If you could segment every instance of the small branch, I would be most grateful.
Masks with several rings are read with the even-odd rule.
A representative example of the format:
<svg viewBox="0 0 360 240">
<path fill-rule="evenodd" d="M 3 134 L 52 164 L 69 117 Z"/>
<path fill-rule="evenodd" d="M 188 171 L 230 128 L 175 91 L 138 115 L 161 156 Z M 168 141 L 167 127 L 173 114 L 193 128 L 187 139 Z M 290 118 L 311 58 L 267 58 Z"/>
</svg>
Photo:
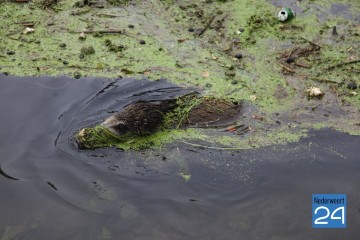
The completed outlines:
<svg viewBox="0 0 360 240">
<path fill-rule="evenodd" d="M 323 47 L 315 43 L 314 42 L 307 39 L 303 37 L 301 37 L 302 39 L 310 43 L 311 44 L 320 48 L 321 48 Z"/>
<path fill-rule="evenodd" d="M 235 122 L 229 123 L 230 124 L 214 125 L 210 125 L 208 124 L 213 124 L 219 121 L 221 119 L 219 118 L 213 121 L 197 123 L 194 125 L 192 125 L 191 121 L 189 124 L 191 128 L 197 128 L 210 129 L 214 129 L 225 128 L 235 124 Z"/>
<path fill-rule="evenodd" d="M 339 94 L 335 86 L 331 85 L 330 87 L 333 93 L 335 93 L 338 98 Z"/>
<path fill-rule="evenodd" d="M 75 31 L 72 33 L 88 33 L 92 34 L 90 33 L 107 34 L 121 34 L 135 39 L 139 41 L 140 39 L 139 37 L 132 35 L 128 33 L 124 30 L 85 30 L 83 31 Z"/>
<path fill-rule="evenodd" d="M 124 31 L 122 30 L 97 30 L 99 31 L 93 30 L 85 30 L 83 31 L 75 31 L 72 33 L 93 33 L 108 34 L 124 34 Z"/>
<path fill-rule="evenodd" d="M 296 72 L 292 69 L 282 64 L 278 63 L 276 63 L 284 69 L 288 71 L 289 72 L 294 73 Z"/>
<path fill-rule="evenodd" d="M 129 15 L 118 15 L 106 13 L 101 13 L 97 14 L 97 16 L 110 17 L 111 18 L 122 17 L 126 17 Z"/>
<path fill-rule="evenodd" d="M 87 9 L 82 9 L 76 10 L 71 12 L 71 15 L 76 16 L 84 14 L 89 12 L 92 10 L 89 8 L 85 8 Z"/>
<path fill-rule="evenodd" d="M 216 15 L 212 16 L 206 25 L 201 31 L 201 32 L 196 35 L 199 36 L 200 36 L 204 34 L 210 26 L 216 17 Z"/>
<path fill-rule="evenodd" d="M 36 23 L 32 22 L 16 22 L 14 23 L 22 26 L 31 27 L 32 27 L 36 25 Z"/>
<path fill-rule="evenodd" d="M 339 82 L 332 80 L 319 78 L 317 77 L 306 75 L 300 75 L 297 77 L 303 77 L 308 78 L 315 81 L 322 83 L 332 83 L 339 84 Z"/>
<path fill-rule="evenodd" d="M 310 65 L 305 62 L 297 61 L 295 63 L 296 67 L 297 66 L 305 68 L 310 68 Z"/>
<path fill-rule="evenodd" d="M 194 147 L 203 148 L 211 149 L 220 150 L 242 150 L 243 148 L 227 147 L 216 147 L 208 146 L 197 144 L 191 143 L 184 141 L 182 142 L 189 145 L 190 145 Z"/>
<path fill-rule="evenodd" d="M 298 44 L 294 44 L 294 45 L 287 57 L 288 59 L 290 57 L 295 50 L 295 49 L 297 45 Z"/>
<path fill-rule="evenodd" d="M 346 62 L 341 63 L 327 68 L 324 70 L 332 70 L 332 69 L 346 65 L 357 63 L 359 63 L 360 61 L 360 59 L 357 60 Z"/>
</svg>

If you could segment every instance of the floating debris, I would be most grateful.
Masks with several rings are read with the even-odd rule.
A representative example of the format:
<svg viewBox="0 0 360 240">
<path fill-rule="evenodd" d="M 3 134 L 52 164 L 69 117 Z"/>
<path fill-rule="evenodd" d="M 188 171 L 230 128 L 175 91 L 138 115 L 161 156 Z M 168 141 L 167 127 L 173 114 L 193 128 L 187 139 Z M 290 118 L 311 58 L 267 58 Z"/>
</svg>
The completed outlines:
<svg viewBox="0 0 360 240">
<path fill-rule="evenodd" d="M 337 36 L 338 35 L 337 28 L 335 25 L 332 30 L 332 34 L 333 36 Z"/>
<path fill-rule="evenodd" d="M 107 39 L 106 39 L 104 43 L 105 43 L 105 46 L 107 46 L 109 51 L 118 52 L 119 52 L 125 49 L 125 46 L 121 44 L 117 45 L 111 42 L 111 40 Z"/>
<path fill-rule="evenodd" d="M 356 96 L 358 93 L 354 91 L 353 91 L 349 93 L 353 96 Z"/>
<path fill-rule="evenodd" d="M 75 79 L 80 79 L 82 76 L 80 72 L 77 71 L 73 73 L 75 74 L 73 75 Z"/>
<path fill-rule="evenodd" d="M 181 172 L 180 174 L 179 172 L 179 176 L 181 176 L 183 178 L 185 182 L 188 182 L 191 178 L 191 174 Z"/>
<path fill-rule="evenodd" d="M 347 86 L 348 89 L 353 90 L 357 89 L 357 84 L 354 82 L 350 82 Z"/>
<path fill-rule="evenodd" d="M 313 98 L 321 98 L 324 94 L 325 93 L 321 91 L 320 88 L 316 87 L 310 87 L 310 88 L 306 90 L 306 92 L 308 96 L 308 97 Z"/>
<path fill-rule="evenodd" d="M 238 53 L 234 56 L 238 59 L 240 59 L 244 56 L 240 53 Z"/>
<path fill-rule="evenodd" d="M 207 72 L 203 72 L 202 75 L 202 76 L 206 78 L 210 76 L 210 73 L 206 71 Z"/>
<path fill-rule="evenodd" d="M 79 35 L 79 39 L 82 40 L 86 40 L 86 34 L 83 32 L 82 31 Z"/>
<path fill-rule="evenodd" d="M 23 33 L 24 34 L 26 34 L 31 33 L 35 31 L 35 29 L 28 27 L 27 26 Z"/>
<path fill-rule="evenodd" d="M 93 54 L 95 53 L 95 49 L 91 46 L 85 46 L 81 48 L 81 54 L 88 55 Z"/>
<path fill-rule="evenodd" d="M 225 72 L 225 76 L 226 76 L 230 78 L 235 77 L 236 76 L 236 72 L 233 70 L 226 70 Z"/>
<path fill-rule="evenodd" d="M 292 9 L 288 8 L 282 8 L 279 12 L 277 16 L 279 21 L 286 22 L 284 21 L 288 21 L 292 19 L 296 16 L 296 14 Z"/>
<path fill-rule="evenodd" d="M 35 0 L 31 1 L 38 5 L 42 7 L 43 8 L 49 8 L 58 3 L 58 0 Z"/>
<path fill-rule="evenodd" d="M 295 58 L 291 57 L 290 57 L 286 59 L 286 63 L 289 64 L 295 62 Z"/>
<path fill-rule="evenodd" d="M 249 98 L 251 101 L 255 101 L 257 99 L 256 95 L 250 95 Z"/>
</svg>

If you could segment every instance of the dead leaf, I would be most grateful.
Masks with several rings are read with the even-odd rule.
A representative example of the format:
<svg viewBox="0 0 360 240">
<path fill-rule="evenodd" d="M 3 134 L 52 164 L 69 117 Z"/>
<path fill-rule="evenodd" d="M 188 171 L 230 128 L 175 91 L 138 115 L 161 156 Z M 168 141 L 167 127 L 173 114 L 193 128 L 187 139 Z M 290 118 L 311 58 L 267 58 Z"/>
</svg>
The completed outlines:
<svg viewBox="0 0 360 240">
<path fill-rule="evenodd" d="M 128 69 L 124 68 L 119 71 L 125 74 L 133 74 L 134 72 Z"/>
<path fill-rule="evenodd" d="M 295 64 L 296 65 L 300 67 L 306 68 L 310 68 L 311 66 L 308 62 L 304 61 L 296 61 Z"/>
<path fill-rule="evenodd" d="M 210 76 L 210 73 L 208 72 L 204 72 L 203 71 L 202 76 L 206 78 Z"/>
<path fill-rule="evenodd" d="M 26 28 L 23 33 L 24 34 L 26 34 L 34 32 L 36 30 L 34 28 L 26 27 Z"/>
<path fill-rule="evenodd" d="M 262 121 L 262 120 L 266 119 L 264 117 L 259 115 L 253 114 L 252 118 L 258 120 Z"/>
<path fill-rule="evenodd" d="M 178 39 L 178 42 L 181 43 L 187 40 L 188 40 L 188 38 L 184 38 L 182 39 Z"/>
</svg>

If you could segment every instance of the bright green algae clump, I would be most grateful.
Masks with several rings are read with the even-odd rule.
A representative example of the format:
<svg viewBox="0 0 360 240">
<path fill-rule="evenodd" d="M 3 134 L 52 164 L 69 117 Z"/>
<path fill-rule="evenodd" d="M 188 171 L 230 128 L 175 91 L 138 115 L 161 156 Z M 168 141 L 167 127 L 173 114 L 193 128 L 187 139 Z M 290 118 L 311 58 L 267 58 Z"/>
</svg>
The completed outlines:
<svg viewBox="0 0 360 240">
<path fill-rule="evenodd" d="M 180 139 L 194 138 L 196 135 L 195 131 L 187 130 L 163 130 L 149 136 L 120 136 L 116 135 L 104 127 L 100 126 L 96 126 L 92 128 L 86 128 L 82 129 L 76 137 L 78 144 L 79 148 L 84 149 L 89 149 L 109 147 L 114 147 L 126 150 L 131 149 L 137 150 L 141 149 L 150 148 L 157 148 L 163 145 L 174 141 Z"/>
<path fill-rule="evenodd" d="M 247 125 L 252 125 L 252 132 L 244 136 L 225 134 L 236 142 L 239 138 L 256 137 L 265 137 L 264 145 L 292 140 L 294 135 L 303 136 L 302 129 L 314 126 L 332 127 L 355 134 L 359 132 L 359 120 L 360 95 L 357 90 L 348 90 L 346 87 L 349 82 L 360 84 L 359 74 L 359 64 L 355 61 L 360 59 L 359 27 L 353 19 L 359 14 L 359 6 L 356 1 L 302 1 L 299 6 L 307 11 L 300 13 L 290 22 L 280 23 L 275 16 L 280 9 L 263 0 L 205 1 L 178 1 L 166 0 L 134 1 L 137 5 L 131 5 L 131 1 L 103 1 L 105 8 L 75 7 L 77 0 L 63 0 L 46 9 L 37 4 L 30 3 L 0 2 L 0 16 L 2 20 L 0 27 L 0 70 L 9 74 L 25 76 L 32 75 L 56 75 L 114 77 L 127 77 L 156 79 L 163 78 L 178 84 L 203 88 L 207 94 L 230 99 L 250 101 L 256 114 L 263 116 L 265 120 L 247 118 Z M 318 50 L 302 56 L 296 56 L 296 62 L 288 64 L 284 60 L 299 48 L 309 48 L 315 45 L 320 46 Z M 350 4 L 348 15 L 334 16 L 330 14 L 331 5 L 335 3 Z M 306 98 L 305 93 L 307 87 L 318 86 L 326 93 L 322 100 Z M 210 135 L 207 141 L 215 140 L 213 134 L 219 137 L 226 146 L 232 144 L 218 132 Z M 144 142 L 162 138 L 163 132 L 148 138 L 144 138 Z M 27 26 L 34 28 L 35 32 L 22 34 Z M 90 54 L 83 54 L 84 47 L 95 50 Z M 79 39 L 79 34 L 84 31 L 87 39 Z M 337 29 L 338 35 L 332 35 L 334 25 Z M 283 137 L 277 137 L 276 131 L 281 131 Z M 289 125 L 289 131 L 285 130 L 284 125 Z M 275 121 L 282 122 L 280 127 Z M 146 44 L 139 44 L 142 39 Z M 236 57 L 241 52 L 242 58 Z M 134 25 L 134 29 L 127 26 Z"/>
</svg>

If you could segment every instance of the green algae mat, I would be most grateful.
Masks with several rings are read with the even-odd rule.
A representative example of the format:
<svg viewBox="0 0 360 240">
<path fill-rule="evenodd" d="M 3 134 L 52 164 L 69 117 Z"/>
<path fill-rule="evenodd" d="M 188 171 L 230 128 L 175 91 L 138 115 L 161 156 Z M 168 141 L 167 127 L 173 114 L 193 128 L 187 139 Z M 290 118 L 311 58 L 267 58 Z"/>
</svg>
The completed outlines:
<svg viewBox="0 0 360 240">
<path fill-rule="evenodd" d="M 0 28 L 0 71 L 7 75 L 32 76 L 49 75 L 54 76 L 67 75 L 77 78 L 92 76 L 108 78 L 147 78 L 151 80 L 165 79 L 181 86 L 199 88 L 204 95 L 244 102 L 243 113 L 237 123 L 246 125 L 248 130 L 245 134 L 239 130 L 219 131 L 215 129 L 196 129 L 184 130 L 174 129 L 171 133 L 161 132 L 151 137 L 154 142 L 164 142 L 175 139 L 194 138 L 206 141 L 208 147 L 247 148 L 294 141 L 307 134 L 308 129 L 332 128 L 356 135 L 360 134 L 360 94 L 359 90 L 360 78 L 360 26 L 359 22 L 360 4 L 357 0 L 323 1 L 300 1 L 296 4 L 289 0 L 289 7 L 296 11 L 296 18 L 282 23 L 276 17 L 281 8 L 268 1 L 235 0 L 167 1 L 154 0 L 146 1 L 87 1 L 65 0 L 53 1 L 47 0 L 21 1 L 16 0 L 0 2 L 0 14 L 2 21 Z M 320 91 L 319 95 L 308 94 L 313 89 Z"/>
</svg>

